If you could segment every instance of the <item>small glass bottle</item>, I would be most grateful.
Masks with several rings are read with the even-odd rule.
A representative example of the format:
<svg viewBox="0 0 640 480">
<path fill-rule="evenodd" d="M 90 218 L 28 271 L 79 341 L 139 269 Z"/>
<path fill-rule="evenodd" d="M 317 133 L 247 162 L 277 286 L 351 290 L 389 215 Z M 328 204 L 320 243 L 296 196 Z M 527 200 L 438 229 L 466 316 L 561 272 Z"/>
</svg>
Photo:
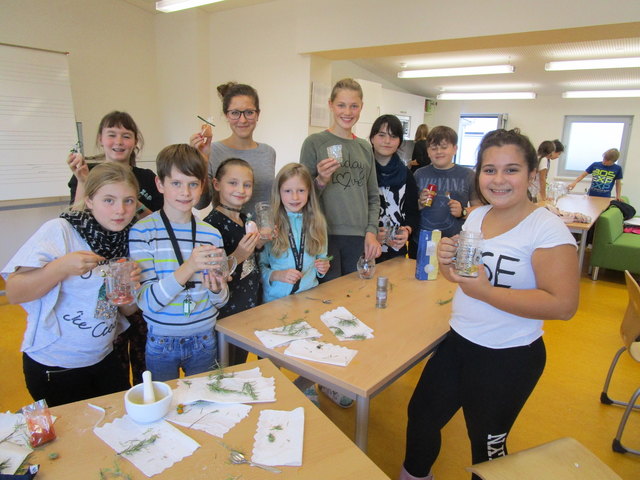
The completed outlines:
<svg viewBox="0 0 640 480">
<path fill-rule="evenodd" d="M 461 231 L 459 237 L 457 250 L 455 260 L 455 271 L 459 276 L 473 277 L 477 277 L 479 269 L 482 264 L 482 252 L 481 248 L 482 236 L 482 232 L 466 231 Z"/>
<path fill-rule="evenodd" d="M 388 292 L 388 277 L 379 276 L 377 279 L 376 298 L 376 308 L 386 308 L 387 304 Z"/>
</svg>

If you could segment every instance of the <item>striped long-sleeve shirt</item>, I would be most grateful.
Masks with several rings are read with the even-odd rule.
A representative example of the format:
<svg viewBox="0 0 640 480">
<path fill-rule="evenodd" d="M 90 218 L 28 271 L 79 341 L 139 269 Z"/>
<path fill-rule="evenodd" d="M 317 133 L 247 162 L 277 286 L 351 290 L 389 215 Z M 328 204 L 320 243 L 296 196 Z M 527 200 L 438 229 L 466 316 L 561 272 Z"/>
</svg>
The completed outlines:
<svg viewBox="0 0 640 480">
<path fill-rule="evenodd" d="M 216 295 L 201 284 L 201 272 L 196 272 L 190 280 L 194 283 L 194 287 L 188 290 L 177 282 L 174 273 L 179 266 L 173 247 L 158 211 L 137 222 L 132 228 L 129 236 L 130 256 L 141 266 L 141 287 L 138 293 L 137 302 L 147 323 L 152 326 L 155 334 L 166 336 L 188 336 L 211 332 L 215 324 L 219 308 L 228 301 L 228 290 L 226 286 Z M 219 247 L 223 246 L 222 238 L 218 230 L 205 222 L 196 219 L 196 245 L 213 245 Z M 193 249 L 192 229 L 191 224 L 171 224 L 184 260 L 189 258 Z M 185 315 L 183 307 L 188 294 L 195 304 L 189 316 Z"/>
</svg>

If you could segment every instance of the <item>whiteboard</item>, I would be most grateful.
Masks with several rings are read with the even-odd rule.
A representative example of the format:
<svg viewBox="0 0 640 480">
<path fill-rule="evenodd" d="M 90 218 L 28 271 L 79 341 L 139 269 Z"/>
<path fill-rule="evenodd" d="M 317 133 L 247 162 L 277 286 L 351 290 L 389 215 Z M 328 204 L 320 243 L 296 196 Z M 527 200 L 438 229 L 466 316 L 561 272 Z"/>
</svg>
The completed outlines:
<svg viewBox="0 0 640 480">
<path fill-rule="evenodd" d="M 0 44 L 0 201 L 66 196 L 70 193 L 67 184 L 71 174 L 65 161 L 72 146 L 78 141 L 71 92 L 67 54 Z"/>
</svg>

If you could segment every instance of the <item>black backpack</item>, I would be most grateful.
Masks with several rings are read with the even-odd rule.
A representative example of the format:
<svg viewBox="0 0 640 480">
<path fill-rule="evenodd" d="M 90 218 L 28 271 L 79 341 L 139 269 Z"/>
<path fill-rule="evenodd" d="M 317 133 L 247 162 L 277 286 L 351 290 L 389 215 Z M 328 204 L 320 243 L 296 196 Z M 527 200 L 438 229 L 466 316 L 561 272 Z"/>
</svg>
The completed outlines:
<svg viewBox="0 0 640 480">
<path fill-rule="evenodd" d="M 635 208 L 631 205 L 627 203 L 621 201 L 615 200 L 611 200 L 609 208 L 613 207 L 617 207 L 622 213 L 624 220 L 627 220 L 635 216 L 636 212 Z"/>
</svg>

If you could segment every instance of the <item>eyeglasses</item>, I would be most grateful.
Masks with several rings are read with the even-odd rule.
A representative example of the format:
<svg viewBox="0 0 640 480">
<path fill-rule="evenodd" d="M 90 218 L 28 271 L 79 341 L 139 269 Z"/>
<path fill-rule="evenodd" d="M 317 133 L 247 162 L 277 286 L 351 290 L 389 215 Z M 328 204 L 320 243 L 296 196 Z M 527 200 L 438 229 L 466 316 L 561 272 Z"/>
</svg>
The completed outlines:
<svg viewBox="0 0 640 480">
<path fill-rule="evenodd" d="M 232 120 L 236 120 L 240 119 L 241 115 L 245 115 L 244 116 L 246 120 L 251 120 L 257 117 L 257 110 L 248 109 L 246 110 L 232 110 L 228 111 L 226 115 Z"/>
</svg>

